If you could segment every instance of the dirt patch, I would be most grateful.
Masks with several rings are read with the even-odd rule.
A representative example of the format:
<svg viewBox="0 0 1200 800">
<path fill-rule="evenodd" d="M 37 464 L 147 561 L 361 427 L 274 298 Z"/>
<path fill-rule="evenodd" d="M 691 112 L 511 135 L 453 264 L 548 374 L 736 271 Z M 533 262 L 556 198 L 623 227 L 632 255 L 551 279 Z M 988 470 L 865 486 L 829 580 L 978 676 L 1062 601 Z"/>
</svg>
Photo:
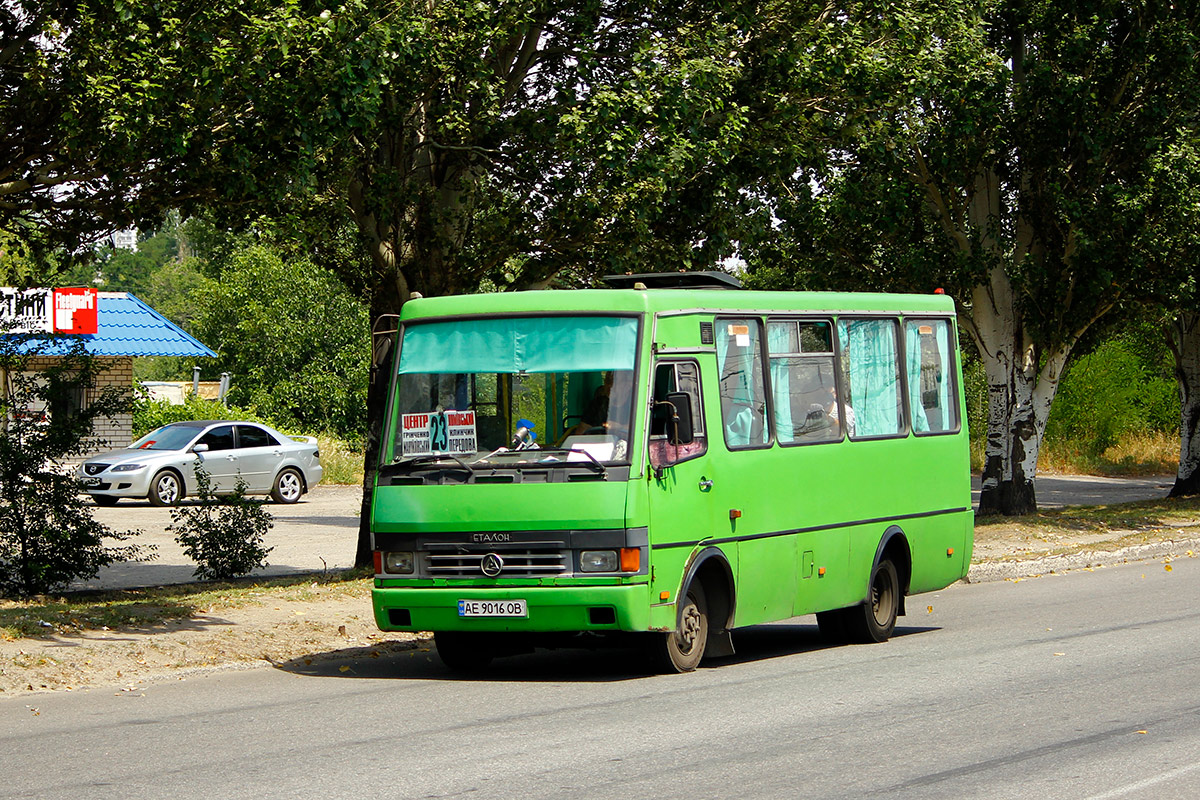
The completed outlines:
<svg viewBox="0 0 1200 800">
<path fill-rule="evenodd" d="M 1031 561 L 1053 556 L 1093 552 L 1103 554 L 1144 545 L 1177 543 L 1182 547 L 1190 547 L 1200 536 L 1200 519 L 1162 520 L 1156 524 L 1135 527 L 1091 525 L 1072 527 L 1069 520 L 1056 519 L 1052 525 L 1023 522 L 996 522 L 984 521 L 976 525 L 972 563 Z"/>
<path fill-rule="evenodd" d="M 314 583 L 304 600 L 274 598 L 239 603 L 236 607 L 202 609 L 186 618 L 167 620 L 150 626 L 134 624 L 111 629 L 52 632 L 43 637 L 0 641 L 0 698 L 27 697 L 39 692 L 110 688 L 120 692 L 137 692 L 152 683 L 182 679 L 202 671 L 259 667 L 287 662 L 347 658 L 377 658 L 396 651 L 433 646 L 426 635 L 379 632 L 372 616 L 369 580 L 329 589 Z"/>
</svg>

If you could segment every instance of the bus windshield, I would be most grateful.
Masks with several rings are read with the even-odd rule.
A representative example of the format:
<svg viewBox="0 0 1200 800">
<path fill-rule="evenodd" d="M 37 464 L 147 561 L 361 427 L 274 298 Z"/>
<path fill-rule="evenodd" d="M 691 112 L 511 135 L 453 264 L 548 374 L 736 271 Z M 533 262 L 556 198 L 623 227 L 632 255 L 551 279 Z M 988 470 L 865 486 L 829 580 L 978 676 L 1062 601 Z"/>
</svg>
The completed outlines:
<svg viewBox="0 0 1200 800">
<path fill-rule="evenodd" d="M 502 317 L 406 324 L 402 335 L 396 392 L 391 409 L 392 463 L 445 454 L 468 466 L 514 467 L 558 461 L 628 463 L 633 404 L 638 319 L 631 317 L 595 316 L 543 316 L 539 317 Z"/>
</svg>

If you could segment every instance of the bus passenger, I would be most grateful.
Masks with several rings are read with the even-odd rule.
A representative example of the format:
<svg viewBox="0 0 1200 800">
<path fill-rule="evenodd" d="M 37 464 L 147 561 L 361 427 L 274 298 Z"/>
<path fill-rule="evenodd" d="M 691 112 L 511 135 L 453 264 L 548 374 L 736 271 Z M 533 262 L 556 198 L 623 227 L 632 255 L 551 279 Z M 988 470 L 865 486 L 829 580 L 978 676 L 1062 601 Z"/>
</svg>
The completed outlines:
<svg viewBox="0 0 1200 800">
<path fill-rule="evenodd" d="M 839 411 L 839 405 L 837 401 L 836 391 L 834 386 L 829 386 L 828 389 L 830 397 L 830 401 L 826 409 L 827 416 L 834 423 L 835 431 L 840 424 Z M 847 403 L 845 406 L 846 423 L 844 427 L 847 434 L 853 436 L 855 432 L 855 414 L 853 408 Z"/>
</svg>

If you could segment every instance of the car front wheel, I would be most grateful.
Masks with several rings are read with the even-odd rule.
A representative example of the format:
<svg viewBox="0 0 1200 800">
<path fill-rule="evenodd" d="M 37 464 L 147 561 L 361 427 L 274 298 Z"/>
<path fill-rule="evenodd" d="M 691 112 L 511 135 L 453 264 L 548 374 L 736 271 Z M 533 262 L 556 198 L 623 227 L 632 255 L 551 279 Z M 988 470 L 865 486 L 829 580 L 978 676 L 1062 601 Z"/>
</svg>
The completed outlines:
<svg viewBox="0 0 1200 800">
<path fill-rule="evenodd" d="M 299 472 L 293 468 L 286 468 L 280 472 L 276 478 L 271 494 L 274 501 L 283 504 L 295 504 L 303 494 L 303 481 Z"/>
<path fill-rule="evenodd" d="M 148 497 L 150 504 L 160 507 L 174 506 L 179 503 L 183 495 L 183 488 L 181 476 L 172 470 L 164 470 L 153 476 Z"/>
</svg>

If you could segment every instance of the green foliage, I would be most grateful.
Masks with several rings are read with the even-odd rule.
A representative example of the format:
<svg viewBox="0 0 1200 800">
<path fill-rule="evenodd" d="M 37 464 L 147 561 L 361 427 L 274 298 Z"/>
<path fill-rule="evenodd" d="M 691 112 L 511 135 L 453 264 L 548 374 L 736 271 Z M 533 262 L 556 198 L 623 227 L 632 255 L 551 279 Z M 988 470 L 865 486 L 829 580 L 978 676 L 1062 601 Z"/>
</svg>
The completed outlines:
<svg viewBox="0 0 1200 800">
<path fill-rule="evenodd" d="M 248 407 L 288 428 L 334 431 L 345 439 L 361 438 L 365 423 L 365 400 L 370 344 L 366 309 L 327 272 L 303 260 L 284 261 L 277 252 L 262 245 L 236 252 L 222 270 L 220 280 L 211 282 L 195 301 L 201 312 L 195 323 L 196 335 L 219 353 L 218 362 L 208 369 L 232 373 L 229 402 Z"/>
<path fill-rule="evenodd" d="M 982 464 L 982 454 L 987 433 L 988 391 L 984 366 L 973 347 L 963 346 L 962 354 L 963 389 L 967 411 L 967 421 L 972 454 L 972 467 L 977 470 Z"/>
<path fill-rule="evenodd" d="M 14 0 L 1 10 L 5 45 L 0 54 L 0 127 L 3 143 L 0 227 L 14 232 L 19 224 L 30 223 L 70 250 L 115 227 L 153 223 L 168 206 L 183 208 L 215 192 L 183 184 L 181 172 L 199 184 L 246 188 L 303 147 L 305 137 L 293 135 L 291 126 L 269 127 L 285 121 L 287 110 L 300 105 L 268 77 L 288 72 L 286 20 L 302 14 L 298 4 L 256 0 L 207 3 L 91 0 Z M 249 106 L 237 86 L 269 84 L 277 93 Z M 258 174 L 248 168 L 251 160 L 269 171 Z"/>
<path fill-rule="evenodd" d="M 1080 452 L 1090 457 L 1098 457 L 1117 442 L 1122 435 L 1137 431 L 1169 432 L 1178 429 L 1179 403 L 1175 382 L 1150 373 L 1133 348 L 1121 339 L 1109 339 L 1090 353 L 1075 360 L 1064 375 L 1047 427 L 1046 441 L 1072 441 Z"/>
<path fill-rule="evenodd" d="M 76 476 L 56 466 L 104 442 L 92 434 L 97 422 L 127 407 L 128 396 L 112 387 L 98 388 L 97 380 L 102 368 L 78 344 L 49 368 L 35 374 L 30 361 L 36 354 L 46 352 L 52 341 L 17 335 L 0 337 L 0 593 L 29 597 L 64 587 L 77 578 L 94 578 L 101 568 L 115 562 L 144 559 L 152 550 L 140 545 L 107 546 L 105 540 L 126 541 L 136 532 L 114 532 L 92 517 L 89 504 L 82 498 Z M 78 405 L 71 401 L 87 394 L 88 404 Z"/>
<path fill-rule="evenodd" d="M 202 272 L 202 262 L 195 258 L 170 260 L 150 273 L 144 293 L 138 295 L 145 302 L 172 322 L 189 332 L 194 330 L 195 319 L 199 312 L 196 305 L 196 298 L 207 291 L 211 282 Z"/>
<path fill-rule="evenodd" d="M 228 406 L 216 400 L 209 400 L 188 394 L 183 404 L 173 404 L 165 400 L 155 400 L 144 397 L 136 398 L 133 404 L 133 436 L 135 440 L 143 435 L 164 425 L 176 422 L 196 420 L 222 419 L 259 422 L 276 427 L 281 427 L 276 421 L 268 419 L 249 410 L 233 406 Z"/>
<path fill-rule="evenodd" d="M 272 548 L 263 546 L 264 538 L 274 523 L 263 502 L 246 496 L 246 483 L 239 478 L 233 493 L 220 496 L 214 495 L 208 473 L 197 465 L 196 504 L 175 507 L 171 510 L 172 522 L 167 529 L 173 532 L 185 555 L 198 565 L 193 575 L 203 580 L 220 580 L 233 578 L 266 566 L 266 558 Z"/>
</svg>

